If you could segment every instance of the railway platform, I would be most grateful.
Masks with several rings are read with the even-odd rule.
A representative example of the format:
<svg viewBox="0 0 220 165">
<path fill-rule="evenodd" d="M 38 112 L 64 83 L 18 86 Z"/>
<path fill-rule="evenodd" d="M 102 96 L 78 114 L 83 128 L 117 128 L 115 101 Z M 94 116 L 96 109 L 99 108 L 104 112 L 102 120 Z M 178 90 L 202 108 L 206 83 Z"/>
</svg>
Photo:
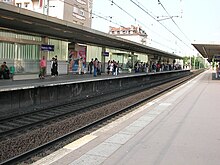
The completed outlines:
<svg viewBox="0 0 220 165">
<path fill-rule="evenodd" d="M 104 73 L 95 77 L 91 74 L 88 73 L 79 75 L 80 74 L 72 73 L 65 75 L 60 75 L 56 77 L 52 77 L 49 75 L 44 78 L 46 79 L 38 79 L 36 75 L 32 76 L 29 76 L 28 80 L 24 74 L 24 77 L 20 76 L 19 77 L 19 78 L 15 80 L 9 79 L 0 79 L 0 92 L 6 91 L 10 91 L 26 89 L 41 87 L 53 86 L 65 84 L 78 83 L 88 81 L 111 80 L 109 79 L 118 79 L 126 77 L 132 77 L 144 75 L 155 75 L 155 73 L 148 73 L 142 72 L 136 73 L 132 72 L 130 73 L 123 72 L 125 73 L 121 73 L 116 76 L 110 74 Z M 156 75 L 167 73 L 172 73 L 172 71 L 167 71 L 169 72 L 157 72 Z M 174 72 L 178 72 L 182 70 L 176 70 L 178 71 L 174 71 Z M 190 70 L 186 70 L 184 71 L 188 71 Z"/>
<path fill-rule="evenodd" d="M 215 165 L 219 165 L 220 159 L 220 131 L 219 133 L 220 125 L 219 96 L 220 90 L 220 83 L 213 78 L 213 71 L 209 70 L 204 72 L 192 80 L 162 96 L 138 108 L 134 111 L 99 129 L 67 145 L 61 149 L 46 157 L 35 162 L 32 165 L 94 165 L 110 165 L 114 164 L 121 165 L 132 165 L 136 164 L 141 165 L 147 164 L 158 165 L 179 165 L 194 164 L 205 165 L 210 164 Z"/>
<path fill-rule="evenodd" d="M 43 109 L 52 106 L 57 106 L 63 104 L 72 102 L 78 100 L 84 100 L 85 98 L 103 95 L 112 92 L 119 90 L 128 89 L 134 87 L 138 84 L 141 86 L 149 86 L 153 83 L 176 78 L 190 74 L 190 70 L 175 70 L 175 71 L 152 73 L 147 74 L 145 73 L 128 73 L 120 74 L 116 76 L 104 74 L 100 76 L 95 77 L 91 74 L 78 75 L 76 74 L 62 75 L 57 77 L 53 77 L 49 76 L 44 79 L 15 80 L 0 80 L 0 102 L 1 106 L 0 113 L 0 119 L 20 114 L 22 114 L 36 110 Z"/>
<path fill-rule="evenodd" d="M 105 73 L 102 73 L 101 75 L 94 77 L 93 74 L 87 74 L 89 73 L 78 75 L 80 74 L 73 73 L 71 73 L 67 75 L 60 75 L 56 77 L 53 77 L 49 75 L 44 78 L 46 79 L 38 79 L 36 75 L 31 78 L 25 79 L 25 75 L 23 79 L 21 75 L 20 78 L 16 80 L 8 79 L 10 80 L 5 79 L 1 79 L 0 82 L 0 92 L 3 91 L 8 91 L 24 89 L 40 87 L 41 86 L 50 86 L 62 84 L 74 83 L 84 81 L 90 81 L 104 79 L 110 79 L 119 78 L 125 76 L 129 76 L 141 74 L 147 74 L 145 73 L 137 73 L 139 74 L 133 73 L 123 73 L 116 75 L 118 76 L 109 75 Z M 150 73 L 148 74 L 153 74 L 151 73 Z"/>
</svg>

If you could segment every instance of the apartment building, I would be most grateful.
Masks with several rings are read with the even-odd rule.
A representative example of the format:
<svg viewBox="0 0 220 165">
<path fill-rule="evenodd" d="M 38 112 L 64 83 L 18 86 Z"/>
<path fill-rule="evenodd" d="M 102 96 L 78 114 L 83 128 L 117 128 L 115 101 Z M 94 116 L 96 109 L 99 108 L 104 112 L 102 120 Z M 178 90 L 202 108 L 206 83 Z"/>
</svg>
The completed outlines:
<svg viewBox="0 0 220 165">
<path fill-rule="evenodd" d="M 108 33 L 112 35 L 116 35 L 115 36 L 130 40 L 144 45 L 147 45 L 147 36 L 148 36 L 146 32 L 139 26 L 135 26 L 131 25 L 131 27 L 109 27 L 109 31 Z"/>
<path fill-rule="evenodd" d="M 8 3 L 13 5 L 40 13 L 50 16 L 54 17 L 71 22 L 84 26 L 89 27 L 91 27 L 92 15 L 91 17 L 92 5 L 93 1 L 91 0 L 0 0 L 0 1 Z"/>
</svg>

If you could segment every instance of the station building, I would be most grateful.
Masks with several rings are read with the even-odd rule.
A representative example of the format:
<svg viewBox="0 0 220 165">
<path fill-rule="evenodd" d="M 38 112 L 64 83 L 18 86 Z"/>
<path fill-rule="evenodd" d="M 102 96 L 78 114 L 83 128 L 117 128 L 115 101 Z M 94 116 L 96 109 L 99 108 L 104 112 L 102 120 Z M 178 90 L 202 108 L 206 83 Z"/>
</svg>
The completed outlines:
<svg viewBox="0 0 220 165">
<path fill-rule="evenodd" d="M 59 74 L 67 74 L 77 68 L 77 60 L 82 57 L 86 68 L 91 59 L 97 58 L 102 64 L 102 71 L 105 71 L 106 67 L 105 65 L 108 60 L 112 60 L 119 61 L 126 70 L 128 62 L 134 66 L 135 61 L 151 62 L 160 60 L 166 62 L 171 62 L 175 59 L 182 59 L 179 56 L 156 49 L 125 39 L 121 39 L 112 35 L 111 35 L 97 31 L 85 26 L 45 15 L 21 8 L 20 8 L 0 2 L 0 19 L 1 23 L 0 32 L 0 62 L 6 61 L 8 65 L 15 68 L 15 74 L 33 74 L 37 75 L 39 71 L 39 61 L 43 55 L 47 60 L 47 73 L 50 74 L 50 59 L 57 54 L 59 63 Z"/>
</svg>

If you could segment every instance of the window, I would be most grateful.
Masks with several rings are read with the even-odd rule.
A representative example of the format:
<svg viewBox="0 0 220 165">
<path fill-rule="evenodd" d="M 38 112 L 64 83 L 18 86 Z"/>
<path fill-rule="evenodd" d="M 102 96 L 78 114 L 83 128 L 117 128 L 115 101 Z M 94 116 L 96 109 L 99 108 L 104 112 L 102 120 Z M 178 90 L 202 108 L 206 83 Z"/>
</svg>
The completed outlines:
<svg viewBox="0 0 220 165">
<path fill-rule="evenodd" d="M 78 8 L 74 6 L 73 9 L 73 11 L 74 13 L 78 13 Z"/>
<path fill-rule="evenodd" d="M 84 16 L 84 10 L 80 9 L 82 10 L 79 10 L 78 14 L 82 16 Z"/>
<path fill-rule="evenodd" d="M 84 18 L 85 14 L 85 13 L 83 9 L 80 9 L 74 6 L 73 9 L 73 16 L 74 16 L 79 19 L 84 20 L 85 20 L 85 16 Z"/>
<path fill-rule="evenodd" d="M 30 3 L 24 3 L 25 8 L 27 8 L 29 4 Z"/>
<path fill-rule="evenodd" d="M 20 3 L 16 3 L 17 8 L 18 7 L 22 7 L 22 4 Z"/>
</svg>

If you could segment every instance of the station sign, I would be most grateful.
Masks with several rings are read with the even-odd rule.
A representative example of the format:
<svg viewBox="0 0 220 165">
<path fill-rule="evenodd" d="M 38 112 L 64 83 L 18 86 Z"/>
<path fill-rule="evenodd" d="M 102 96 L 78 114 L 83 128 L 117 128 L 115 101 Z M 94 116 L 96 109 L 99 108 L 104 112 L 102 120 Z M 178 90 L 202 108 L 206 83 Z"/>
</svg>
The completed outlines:
<svg viewBox="0 0 220 165">
<path fill-rule="evenodd" d="M 103 52 L 103 56 L 109 57 L 109 52 Z"/>
<path fill-rule="evenodd" d="M 41 51 L 54 51 L 54 45 L 52 45 L 42 44 L 41 47 Z"/>
</svg>

